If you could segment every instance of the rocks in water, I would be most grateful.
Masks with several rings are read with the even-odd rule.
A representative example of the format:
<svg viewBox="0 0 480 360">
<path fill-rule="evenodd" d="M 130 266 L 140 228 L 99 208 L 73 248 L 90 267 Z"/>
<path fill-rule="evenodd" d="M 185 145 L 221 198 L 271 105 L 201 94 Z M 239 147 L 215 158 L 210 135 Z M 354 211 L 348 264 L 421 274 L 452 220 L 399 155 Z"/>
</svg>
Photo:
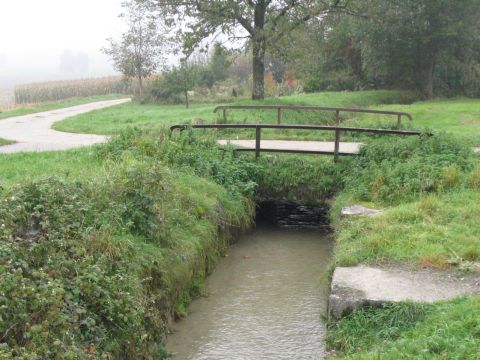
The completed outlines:
<svg viewBox="0 0 480 360">
<path fill-rule="evenodd" d="M 277 225 L 278 226 L 288 228 L 295 228 L 306 227 L 310 228 L 325 227 L 329 224 L 328 212 L 329 208 L 325 207 L 312 206 L 299 204 L 291 201 L 267 201 L 261 203 L 258 208 L 257 214 L 259 218 L 262 218 Z"/>
<path fill-rule="evenodd" d="M 372 209 L 359 205 L 353 205 L 351 206 L 342 208 L 341 211 L 341 215 L 344 216 L 375 216 L 383 213 L 383 211 L 378 209 Z"/>
<path fill-rule="evenodd" d="M 470 274 L 448 271 L 438 271 L 430 269 L 412 270 L 400 268 L 379 268 L 364 266 L 357 266 L 353 267 L 337 267 L 334 272 L 331 285 L 331 293 L 329 299 L 329 318 L 337 319 L 365 305 L 378 306 L 391 302 L 409 301 L 430 303 L 437 301 L 448 300 L 463 295 L 480 293 L 480 274 Z"/>
</svg>

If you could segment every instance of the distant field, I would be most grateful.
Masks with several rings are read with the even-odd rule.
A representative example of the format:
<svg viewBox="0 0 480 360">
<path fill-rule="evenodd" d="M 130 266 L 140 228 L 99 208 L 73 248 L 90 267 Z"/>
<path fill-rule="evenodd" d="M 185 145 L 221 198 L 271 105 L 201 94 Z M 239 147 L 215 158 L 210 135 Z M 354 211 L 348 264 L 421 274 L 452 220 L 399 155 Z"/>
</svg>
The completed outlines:
<svg viewBox="0 0 480 360">
<path fill-rule="evenodd" d="M 95 96 L 101 96 L 121 93 L 122 94 L 132 94 L 136 93 L 136 81 L 125 82 L 122 76 L 111 76 L 109 77 L 69 80 L 41 82 L 21 85 L 16 86 L 14 90 L 14 100 L 15 104 L 23 104 L 42 103 L 65 100 L 68 99 Z"/>
</svg>

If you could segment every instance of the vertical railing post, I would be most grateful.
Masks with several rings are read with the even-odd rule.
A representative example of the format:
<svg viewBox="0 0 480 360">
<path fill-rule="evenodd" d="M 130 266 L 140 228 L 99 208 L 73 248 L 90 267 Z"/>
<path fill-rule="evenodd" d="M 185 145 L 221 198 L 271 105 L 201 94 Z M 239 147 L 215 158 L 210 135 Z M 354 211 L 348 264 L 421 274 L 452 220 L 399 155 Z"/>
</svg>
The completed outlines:
<svg viewBox="0 0 480 360">
<path fill-rule="evenodd" d="M 401 128 L 401 116 L 403 115 L 399 114 L 398 113 L 397 124 L 397 129 L 400 130 Z"/>
<path fill-rule="evenodd" d="M 340 136 L 340 131 L 339 127 L 340 125 L 340 121 L 339 110 L 337 110 L 336 113 L 336 117 L 335 121 L 336 125 L 335 134 L 334 155 L 334 161 L 337 162 L 339 157 Z"/>
<path fill-rule="evenodd" d="M 277 112 L 277 124 L 281 124 L 281 115 L 282 117 L 281 109 L 282 108 L 278 107 Z"/>
<path fill-rule="evenodd" d="M 255 157 L 258 158 L 259 158 L 260 154 L 260 148 L 261 132 L 261 128 L 258 124 L 256 127 L 256 134 L 255 151 Z"/>
<path fill-rule="evenodd" d="M 223 119 L 225 125 L 227 123 L 227 119 L 226 114 L 227 111 L 224 107 L 223 112 Z"/>
</svg>

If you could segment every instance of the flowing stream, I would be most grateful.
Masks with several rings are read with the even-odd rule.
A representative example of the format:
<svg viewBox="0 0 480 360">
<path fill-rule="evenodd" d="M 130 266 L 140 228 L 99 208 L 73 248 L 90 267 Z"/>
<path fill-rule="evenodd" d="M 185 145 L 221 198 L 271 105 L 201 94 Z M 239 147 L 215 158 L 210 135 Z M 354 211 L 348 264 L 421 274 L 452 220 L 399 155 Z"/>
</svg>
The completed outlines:
<svg viewBox="0 0 480 360">
<path fill-rule="evenodd" d="M 330 258 L 333 243 L 331 234 L 310 230 L 286 230 L 260 224 L 252 233 L 244 236 L 229 249 L 227 257 L 221 260 L 214 272 L 207 280 L 206 285 L 207 296 L 194 301 L 189 308 L 189 316 L 173 325 L 173 333 L 167 338 L 167 349 L 174 354 L 174 359 L 218 360 L 222 359 L 321 359 L 324 355 L 324 344 L 323 339 L 325 331 L 323 316 L 326 312 L 328 287 L 323 274 Z"/>
</svg>

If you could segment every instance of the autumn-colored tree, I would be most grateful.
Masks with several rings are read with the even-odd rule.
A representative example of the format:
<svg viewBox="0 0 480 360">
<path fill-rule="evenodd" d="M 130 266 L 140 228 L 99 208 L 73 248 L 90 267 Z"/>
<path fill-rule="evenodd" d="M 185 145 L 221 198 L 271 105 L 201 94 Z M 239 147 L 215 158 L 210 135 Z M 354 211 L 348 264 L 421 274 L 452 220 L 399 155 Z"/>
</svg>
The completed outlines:
<svg viewBox="0 0 480 360">
<path fill-rule="evenodd" d="M 168 14 L 170 25 L 176 24 L 180 29 L 180 34 L 183 40 L 184 49 L 188 52 L 197 46 L 205 39 L 213 35 L 222 34 L 232 40 L 246 40 L 251 45 L 252 53 L 253 80 L 252 99 L 264 99 L 264 88 L 265 56 L 267 48 L 274 46 L 298 26 L 314 18 L 322 17 L 330 11 L 344 9 L 349 0 L 249 0 L 245 1 L 235 0 L 193 0 L 189 1 L 169 0 L 136 0 L 141 3 L 147 3 L 161 10 L 162 15 Z"/>
</svg>

